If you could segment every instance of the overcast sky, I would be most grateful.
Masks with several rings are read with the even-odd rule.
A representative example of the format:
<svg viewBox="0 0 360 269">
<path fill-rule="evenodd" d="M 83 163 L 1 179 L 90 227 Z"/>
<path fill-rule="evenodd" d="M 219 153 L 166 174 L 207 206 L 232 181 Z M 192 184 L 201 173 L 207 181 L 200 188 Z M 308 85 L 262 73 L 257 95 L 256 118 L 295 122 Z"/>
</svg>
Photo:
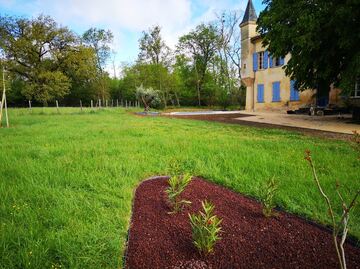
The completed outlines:
<svg viewBox="0 0 360 269">
<path fill-rule="evenodd" d="M 67 26 L 79 34 L 91 27 L 110 29 L 114 35 L 114 48 L 116 51 L 116 61 L 119 66 L 121 62 L 132 62 L 136 59 L 138 52 L 138 41 L 142 31 L 147 29 L 152 26 L 158 24 L 162 27 L 162 34 L 166 42 L 170 47 L 174 47 L 179 37 L 195 27 L 199 23 L 213 20 L 215 16 L 215 12 L 220 12 L 223 10 L 238 10 L 243 13 L 248 0 L 61 0 L 0 0 L 0 15 L 16 15 L 28 17 L 34 17 L 40 14 L 49 15 L 62 25 Z M 258 13 L 264 8 L 260 0 L 252 0 Z"/>
</svg>

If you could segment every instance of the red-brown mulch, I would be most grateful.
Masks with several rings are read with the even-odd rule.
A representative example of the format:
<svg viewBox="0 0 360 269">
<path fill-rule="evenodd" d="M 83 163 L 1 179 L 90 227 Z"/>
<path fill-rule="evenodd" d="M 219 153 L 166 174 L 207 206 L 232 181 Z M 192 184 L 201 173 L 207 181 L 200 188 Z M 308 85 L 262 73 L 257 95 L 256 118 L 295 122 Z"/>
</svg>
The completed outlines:
<svg viewBox="0 0 360 269">
<path fill-rule="evenodd" d="M 225 188 L 197 178 L 190 183 L 183 194 L 183 198 L 191 201 L 192 205 L 181 213 L 175 214 L 167 214 L 169 210 L 164 192 L 167 186 L 167 182 L 165 176 L 143 182 L 136 190 L 126 256 L 126 268 L 133 269 L 151 268 L 192 269 L 209 268 L 213 269 L 248 268 L 254 269 L 259 268 L 338 268 L 337 258 L 330 232 L 320 227 L 288 213 L 280 212 L 278 217 L 266 218 L 262 215 L 261 205 L 256 201 L 238 194 Z M 201 201 L 206 199 L 214 203 L 216 214 L 223 219 L 221 239 L 216 245 L 213 254 L 205 257 L 200 256 L 192 244 L 188 213 L 197 211 L 201 209 Z M 347 263 L 349 269 L 360 268 L 360 249 L 346 243 Z"/>
</svg>

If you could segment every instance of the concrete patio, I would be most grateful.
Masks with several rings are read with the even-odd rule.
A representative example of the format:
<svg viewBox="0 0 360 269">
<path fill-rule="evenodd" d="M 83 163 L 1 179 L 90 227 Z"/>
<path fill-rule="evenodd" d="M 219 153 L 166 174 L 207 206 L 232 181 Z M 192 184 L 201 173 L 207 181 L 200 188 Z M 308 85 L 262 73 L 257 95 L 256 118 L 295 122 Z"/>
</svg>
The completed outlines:
<svg viewBox="0 0 360 269">
<path fill-rule="evenodd" d="M 242 111 L 239 113 L 250 116 L 246 117 L 236 118 L 236 120 L 242 121 L 262 123 L 279 125 L 284 126 L 302 128 L 325 131 L 332 132 L 347 134 L 352 134 L 354 130 L 360 132 L 360 124 L 353 123 L 351 119 L 351 115 L 343 115 L 319 116 L 297 115 L 289 115 L 284 112 L 254 112 Z"/>
</svg>

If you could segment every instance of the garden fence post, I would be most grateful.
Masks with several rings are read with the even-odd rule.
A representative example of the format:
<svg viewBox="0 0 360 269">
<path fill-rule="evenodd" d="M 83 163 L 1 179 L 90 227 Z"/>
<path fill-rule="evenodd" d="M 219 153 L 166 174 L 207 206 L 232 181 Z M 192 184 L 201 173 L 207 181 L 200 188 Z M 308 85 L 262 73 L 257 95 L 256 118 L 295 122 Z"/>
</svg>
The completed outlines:
<svg viewBox="0 0 360 269">
<path fill-rule="evenodd" d="M 32 109 L 31 104 L 31 100 L 28 101 L 29 107 L 30 112 Z"/>
<path fill-rule="evenodd" d="M 101 109 L 101 99 L 99 99 L 99 109 Z"/>
<path fill-rule="evenodd" d="M 80 99 L 80 107 L 81 113 L 83 109 L 82 106 L 82 101 Z"/>
<path fill-rule="evenodd" d="M 125 106 L 127 109 L 128 105 L 127 100 L 125 100 Z"/>
<path fill-rule="evenodd" d="M 5 109 L 6 123 L 8 129 L 9 127 L 9 120 L 8 116 L 7 103 L 6 95 L 5 93 L 5 98 L 4 103 Z"/>
<path fill-rule="evenodd" d="M 116 105 L 118 108 L 119 105 L 118 98 L 116 101 Z"/>
<path fill-rule="evenodd" d="M 59 114 L 59 107 L 58 100 L 56 100 L 56 105 L 57 111 Z"/>
<path fill-rule="evenodd" d="M 91 110 L 93 110 L 93 100 L 91 100 Z"/>
</svg>

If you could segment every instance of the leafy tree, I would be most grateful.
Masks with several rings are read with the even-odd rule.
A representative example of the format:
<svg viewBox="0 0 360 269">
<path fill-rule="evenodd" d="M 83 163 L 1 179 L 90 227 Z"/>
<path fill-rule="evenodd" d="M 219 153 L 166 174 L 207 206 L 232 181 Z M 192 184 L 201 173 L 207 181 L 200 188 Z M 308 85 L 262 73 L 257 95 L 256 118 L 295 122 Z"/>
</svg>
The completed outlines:
<svg viewBox="0 0 360 269">
<path fill-rule="evenodd" d="M 353 90 L 356 79 L 360 76 L 360 51 L 359 47 L 360 33 L 360 2 L 356 0 L 315 0 L 311 1 L 305 0 L 263 0 L 267 7 L 261 13 L 258 20 L 258 31 L 262 34 L 264 44 L 273 56 L 281 57 L 291 53 L 291 58 L 285 67 L 286 74 L 297 81 L 298 89 L 317 88 L 319 94 L 323 95 L 328 93 L 330 85 L 339 86 L 345 91 L 349 92 Z"/>
<path fill-rule="evenodd" d="M 85 45 L 86 45 L 92 48 L 95 52 L 97 60 L 97 66 L 101 73 L 102 73 L 105 67 L 106 63 L 109 58 L 111 54 L 111 50 L 110 45 L 112 43 L 113 39 L 113 35 L 111 31 L 109 30 L 100 29 L 94 28 L 90 28 L 83 34 L 82 39 Z"/>
<path fill-rule="evenodd" d="M 170 56 L 171 52 L 169 47 L 165 43 L 161 36 L 161 29 L 158 25 L 151 28 L 146 32 L 144 31 L 141 38 L 139 40 L 139 46 L 140 52 L 138 57 L 139 61 L 145 63 L 158 64 L 162 64 L 166 66 L 169 64 Z"/>
<path fill-rule="evenodd" d="M 211 24 L 207 25 L 201 23 L 196 29 L 185 35 L 180 37 L 178 45 L 178 50 L 186 54 L 190 54 L 193 60 L 196 78 L 196 86 L 198 101 L 198 105 L 201 105 L 201 95 L 203 88 L 204 83 L 207 69 L 209 64 L 215 55 L 216 53 L 219 42 L 219 38 L 217 34 L 217 31 L 215 26 Z"/>
<path fill-rule="evenodd" d="M 68 93 L 70 86 L 70 82 L 68 77 L 59 71 L 45 71 L 37 73 L 37 82 L 28 82 L 25 86 L 23 94 L 29 99 L 33 97 L 37 100 L 43 102 L 44 105 L 47 105 L 48 102 L 56 98 L 62 97 Z"/>
<path fill-rule="evenodd" d="M 71 80 L 70 93 L 66 96 L 64 101 L 68 104 L 74 105 L 78 105 L 80 100 L 82 100 L 83 104 L 90 104 L 91 100 L 95 100 L 101 98 L 98 90 L 96 87 L 97 78 L 99 75 L 96 65 L 97 60 L 93 50 L 84 46 L 80 45 L 81 46 L 73 47 L 71 50 L 67 51 L 66 58 L 62 63 L 60 68 L 67 77 Z"/>
<path fill-rule="evenodd" d="M 34 19 L 28 19 L 5 16 L 0 18 L 0 47 L 7 60 L 7 67 L 10 72 L 16 75 L 17 79 L 21 79 L 25 81 L 24 94 L 30 99 L 35 98 L 36 100 L 45 104 L 49 101 L 55 98 L 62 97 L 68 93 L 70 85 L 69 80 L 59 68 L 65 57 L 66 52 L 76 43 L 76 38 L 74 34 L 66 28 L 58 26 L 54 20 L 49 17 L 42 15 Z"/>
</svg>

